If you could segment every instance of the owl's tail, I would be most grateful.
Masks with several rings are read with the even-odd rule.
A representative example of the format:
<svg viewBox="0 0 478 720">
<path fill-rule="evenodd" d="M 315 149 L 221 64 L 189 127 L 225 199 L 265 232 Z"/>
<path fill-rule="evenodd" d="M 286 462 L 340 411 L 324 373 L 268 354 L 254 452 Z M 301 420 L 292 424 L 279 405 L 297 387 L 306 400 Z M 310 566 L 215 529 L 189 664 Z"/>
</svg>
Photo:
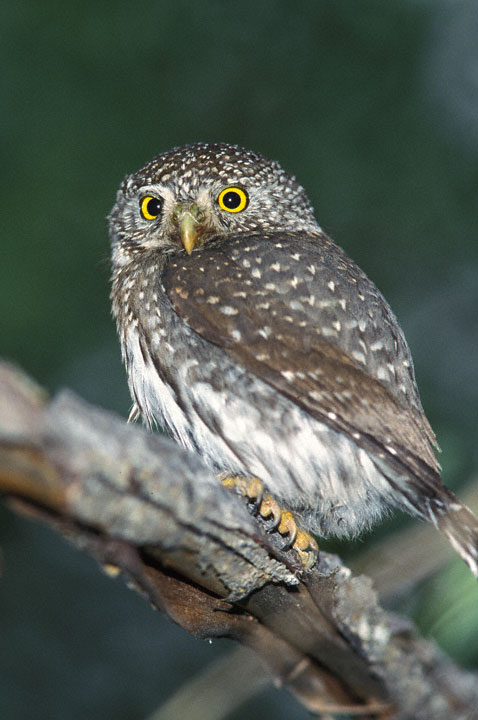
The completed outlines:
<svg viewBox="0 0 478 720">
<path fill-rule="evenodd" d="M 447 538 L 452 546 L 467 564 L 474 575 L 478 578 L 478 519 L 470 509 L 465 505 L 447 488 L 443 487 L 437 496 L 429 501 L 429 517 L 436 526 Z"/>
</svg>

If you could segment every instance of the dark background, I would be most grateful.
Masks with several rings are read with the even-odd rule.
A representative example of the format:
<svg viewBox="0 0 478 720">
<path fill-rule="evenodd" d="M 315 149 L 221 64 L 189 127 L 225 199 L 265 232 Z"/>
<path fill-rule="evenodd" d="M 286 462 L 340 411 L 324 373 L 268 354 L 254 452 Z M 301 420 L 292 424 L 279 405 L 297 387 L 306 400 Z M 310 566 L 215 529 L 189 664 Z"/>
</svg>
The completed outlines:
<svg viewBox="0 0 478 720">
<path fill-rule="evenodd" d="M 51 391 L 68 385 L 91 401 L 128 415 L 129 399 L 108 301 L 109 253 L 106 222 L 120 179 L 162 150 L 191 141 L 232 141 L 276 158 L 305 185 L 316 208 L 319 222 L 361 265 L 390 300 L 411 345 L 423 401 L 444 452 L 441 457 L 446 482 L 453 487 L 476 481 L 478 424 L 478 4 L 474 1 L 336 0 L 212 2 L 31 2 L 19 0 L 2 8 L 0 22 L 1 90 L 2 260 L 0 264 L 1 354 L 19 363 Z M 3 576 L 0 586 L 0 714 L 3 719 L 141 719 L 229 645 L 196 641 L 151 610 L 141 598 L 103 575 L 96 565 L 46 529 L 19 519 L 0 507 L 0 541 L 3 547 Z M 398 603 L 460 663 L 478 667 L 478 587 L 459 560 Z M 269 690 L 233 717 L 307 717 L 285 693 Z M 364 539 L 362 547 L 370 547 L 373 537 Z"/>
</svg>

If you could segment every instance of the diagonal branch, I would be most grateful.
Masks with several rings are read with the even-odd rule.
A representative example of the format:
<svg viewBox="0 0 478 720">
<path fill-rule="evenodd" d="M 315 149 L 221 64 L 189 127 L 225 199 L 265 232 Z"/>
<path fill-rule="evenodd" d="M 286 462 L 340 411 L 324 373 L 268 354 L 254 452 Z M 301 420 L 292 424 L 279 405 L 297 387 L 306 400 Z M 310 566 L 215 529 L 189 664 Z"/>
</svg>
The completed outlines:
<svg viewBox="0 0 478 720">
<path fill-rule="evenodd" d="M 7 364 L 0 365 L 0 490 L 18 510 L 33 515 L 54 526 L 114 572 L 123 572 L 161 611 L 198 637 L 230 637 L 255 650 L 277 681 L 286 686 L 305 707 L 316 713 L 335 712 L 396 718 L 471 718 L 478 703 L 478 678 L 457 668 L 431 643 L 421 640 L 409 622 L 386 613 L 379 606 L 370 582 L 365 576 L 353 577 L 336 557 L 322 552 L 318 566 L 304 578 L 291 551 L 284 552 L 248 512 L 241 500 L 222 487 L 198 457 L 187 453 L 162 436 L 150 434 L 105 411 L 92 407 L 66 391 L 50 401 L 30 380 Z"/>
</svg>

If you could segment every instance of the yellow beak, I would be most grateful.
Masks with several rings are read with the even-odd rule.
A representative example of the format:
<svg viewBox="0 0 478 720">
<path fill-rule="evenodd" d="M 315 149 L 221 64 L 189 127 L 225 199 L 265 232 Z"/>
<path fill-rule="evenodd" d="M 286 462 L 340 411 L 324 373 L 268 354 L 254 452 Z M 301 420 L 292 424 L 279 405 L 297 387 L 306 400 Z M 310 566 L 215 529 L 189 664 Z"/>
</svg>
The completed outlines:
<svg viewBox="0 0 478 720">
<path fill-rule="evenodd" d="M 199 227 L 198 222 L 191 213 L 185 212 L 179 222 L 179 230 L 181 242 L 188 255 L 190 256 L 196 244 L 199 234 Z"/>
<path fill-rule="evenodd" d="M 174 224 L 178 226 L 179 234 L 181 242 L 188 255 L 191 255 L 193 249 L 199 245 L 200 233 L 204 219 L 204 215 L 196 203 L 189 204 L 178 204 L 174 209 L 172 213 L 172 220 Z"/>
</svg>

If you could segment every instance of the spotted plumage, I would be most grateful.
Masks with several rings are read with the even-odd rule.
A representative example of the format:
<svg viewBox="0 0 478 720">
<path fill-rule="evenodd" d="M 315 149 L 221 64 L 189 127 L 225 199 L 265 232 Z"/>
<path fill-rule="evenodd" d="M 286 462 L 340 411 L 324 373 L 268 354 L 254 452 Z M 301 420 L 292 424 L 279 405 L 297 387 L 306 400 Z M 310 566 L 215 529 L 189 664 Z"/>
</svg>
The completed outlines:
<svg viewBox="0 0 478 720">
<path fill-rule="evenodd" d="M 374 524 L 387 509 L 395 506 L 435 523 L 478 575 L 478 525 L 474 516 L 442 485 L 434 452 L 435 439 L 419 400 L 409 349 L 393 313 L 378 290 L 349 257 L 322 232 L 303 188 L 276 163 L 237 146 L 197 144 L 161 154 L 122 183 L 110 220 L 113 261 L 113 306 L 136 411 L 151 425 L 159 421 L 182 445 L 200 454 L 216 471 L 258 476 L 280 502 L 297 513 L 308 529 L 321 535 L 351 536 Z"/>
</svg>

